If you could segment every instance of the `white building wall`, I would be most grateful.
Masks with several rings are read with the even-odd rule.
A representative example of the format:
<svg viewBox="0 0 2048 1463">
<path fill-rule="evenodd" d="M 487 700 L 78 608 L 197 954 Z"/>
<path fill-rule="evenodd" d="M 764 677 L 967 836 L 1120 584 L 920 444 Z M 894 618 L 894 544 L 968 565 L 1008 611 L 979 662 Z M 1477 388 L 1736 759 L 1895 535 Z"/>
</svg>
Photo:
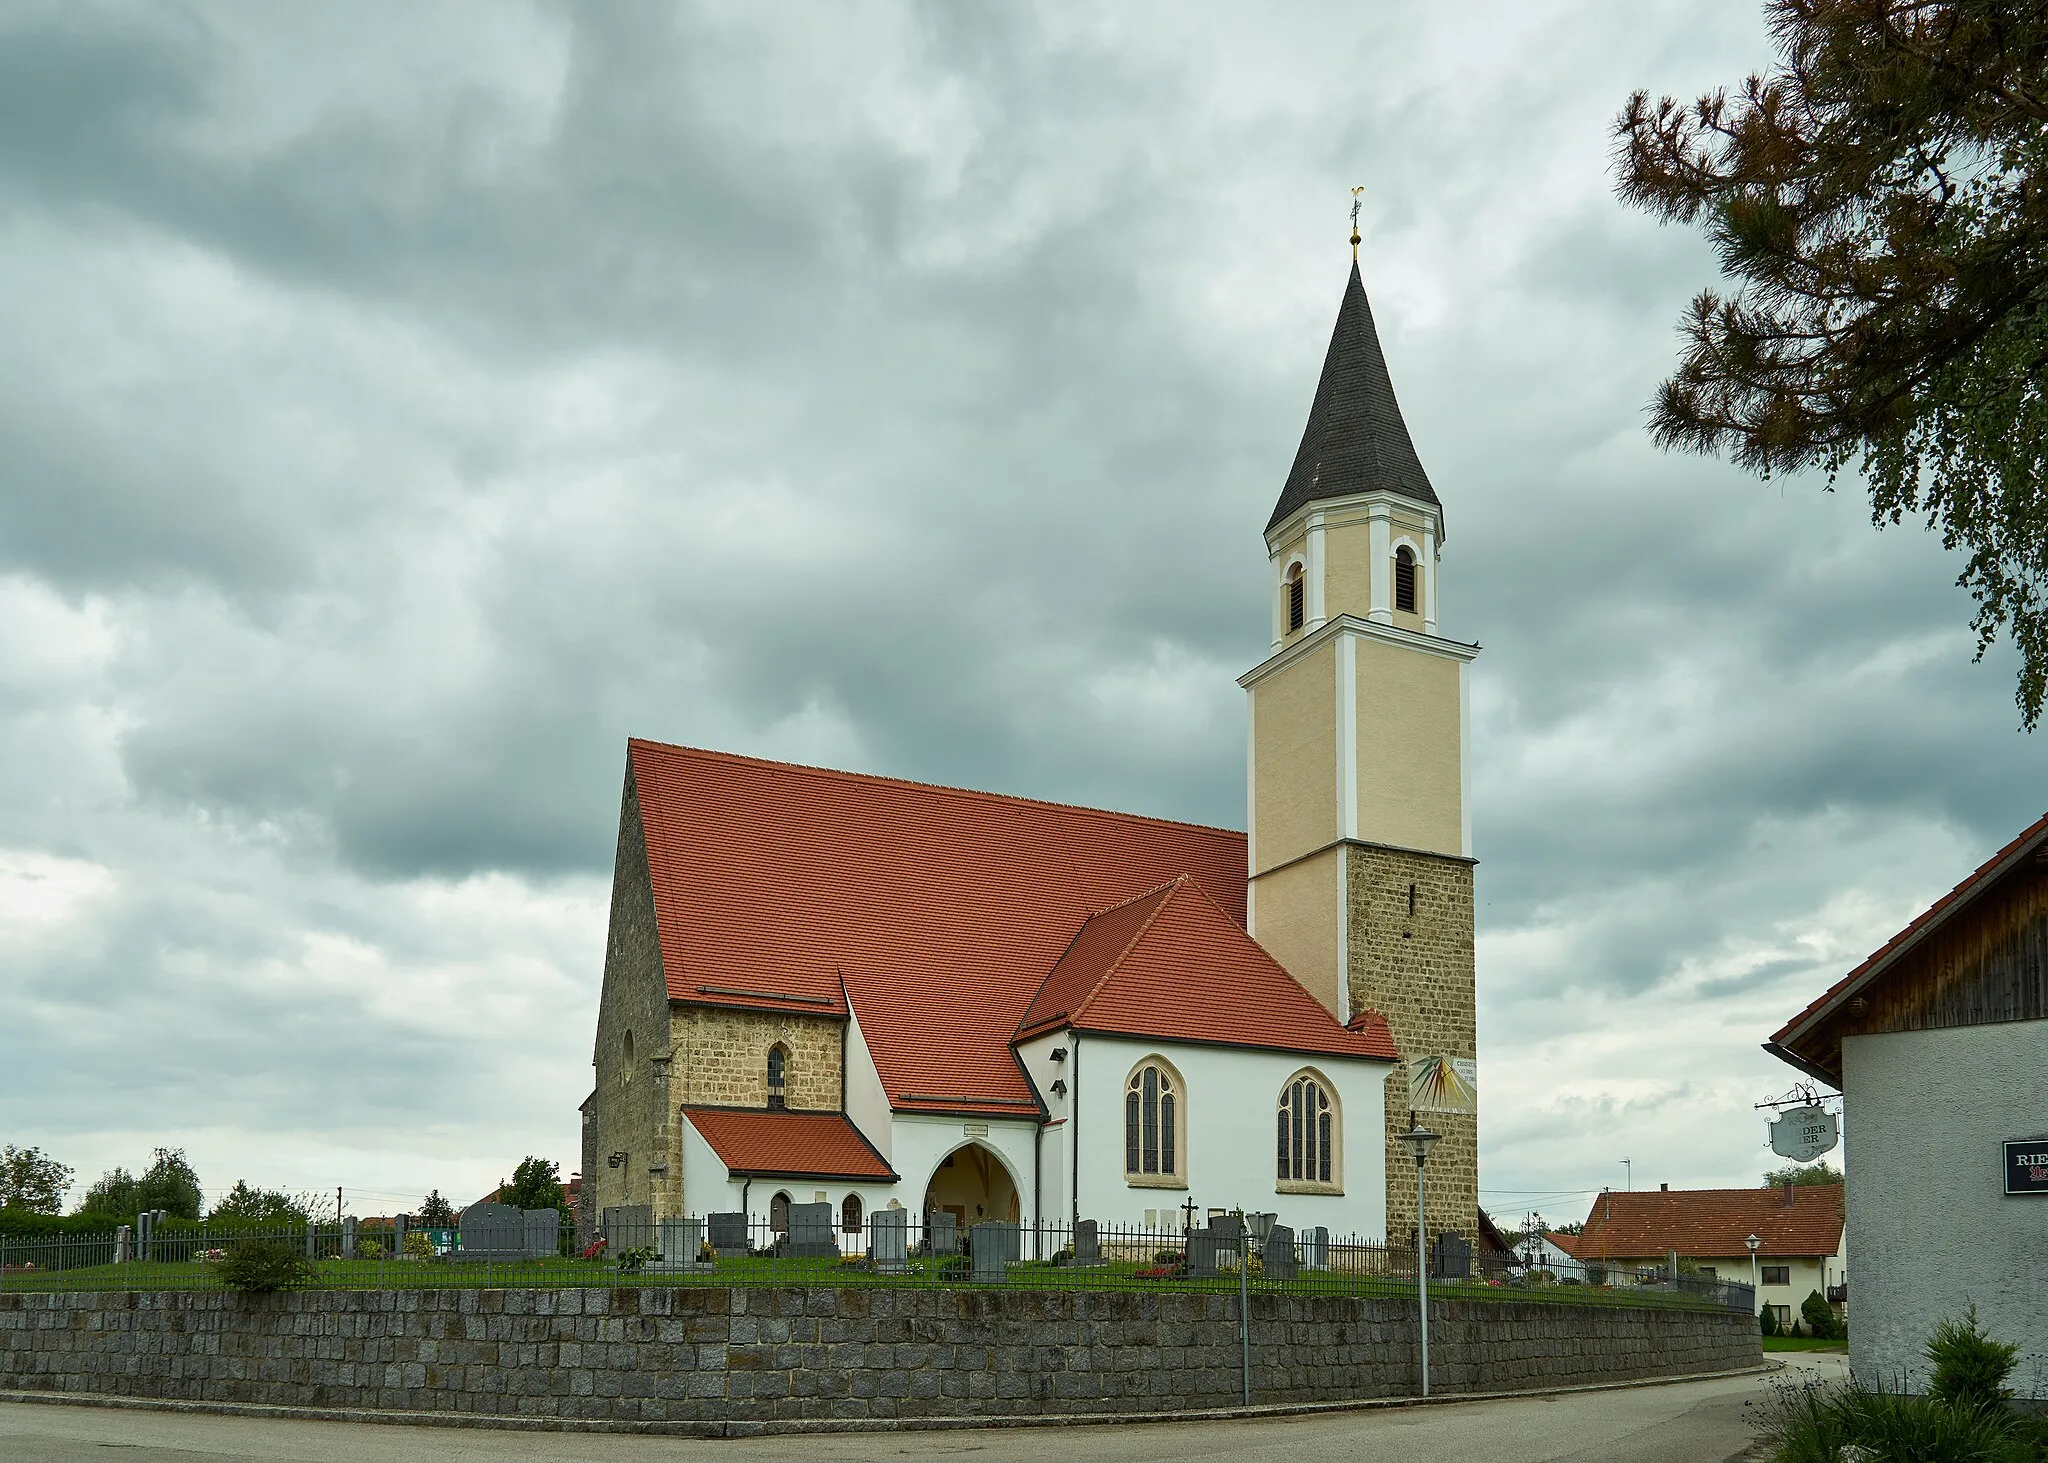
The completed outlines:
<svg viewBox="0 0 2048 1463">
<path fill-rule="evenodd" d="M 846 1050 L 846 1082 L 845 1113 L 855 1126 L 887 1159 L 891 1159 L 893 1135 L 889 1100 L 850 999 Z"/>
<path fill-rule="evenodd" d="M 1078 1110 L 1068 1124 L 1079 1150 L 1079 1210 L 1081 1217 L 1119 1225 L 1143 1225 L 1147 1209 L 1158 1219 L 1192 1199 L 1200 1216 L 1212 1208 L 1274 1212 L 1296 1232 L 1323 1225 L 1335 1236 L 1355 1236 L 1378 1242 L 1385 1237 L 1383 1084 L 1392 1064 L 1367 1060 L 1300 1056 L 1275 1052 L 1082 1035 L 1073 1039 L 1080 1066 Z M 1124 1178 L 1123 1099 L 1125 1081 L 1141 1059 L 1156 1052 L 1181 1073 L 1186 1089 L 1186 1189 L 1132 1186 Z M 1305 1066 L 1327 1077 L 1342 1107 L 1342 1195 L 1279 1193 L 1275 1176 L 1275 1110 L 1284 1083 Z"/>
<path fill-rule="evenodd" d="M 1859 1257 L 1851 1293 L 1850 1358 L 1854 1375 L 1867 1382 L 1903 1378 L 1914 1391 L 1926 1388 L 1928 1368 L 1919 1351 L 1936 1322 L 1973 1306 L 1989 1334 L 2020 1345 L 2022 1358 L 2011 1384 L 2024 1397 L 2048 1396 L 2048 1204 L 2048 1196 L 2004 1196 L 2002 1142 L 2048 1133 L 2048 1020 L 1847 1037 L 1842 1047 L 1846 1115 L 1854 1128 L 1855 1160 L 1847 1191 L 1849 1246 Z"/>
</svg>

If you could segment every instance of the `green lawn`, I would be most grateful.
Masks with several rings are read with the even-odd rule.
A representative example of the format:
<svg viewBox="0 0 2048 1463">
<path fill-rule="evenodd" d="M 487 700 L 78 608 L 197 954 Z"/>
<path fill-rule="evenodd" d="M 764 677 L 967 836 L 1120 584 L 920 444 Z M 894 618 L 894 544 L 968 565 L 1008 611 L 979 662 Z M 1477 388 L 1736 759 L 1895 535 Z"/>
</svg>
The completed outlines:
<svg viewBox="0 0 2048 1463">
<path fill-rule="evenodd" d="M 1762 1348 L 1765 1352 L 1847 1352 L 1847 1340 L 1801 1337 L 1780 1336 L 1761 1336 Z"/>
</svg>

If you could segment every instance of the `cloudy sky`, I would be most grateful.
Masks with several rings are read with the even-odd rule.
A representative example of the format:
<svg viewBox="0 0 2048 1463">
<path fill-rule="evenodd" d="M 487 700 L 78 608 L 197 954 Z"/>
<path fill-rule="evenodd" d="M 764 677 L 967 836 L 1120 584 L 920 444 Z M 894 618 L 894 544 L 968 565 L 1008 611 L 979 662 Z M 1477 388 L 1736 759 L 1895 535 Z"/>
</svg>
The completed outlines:
<svg viewBox="0 0 2048 1463">
<path fill-rule="evenodd" d="M 1485 646 L 1473 679 L 1486 1200 L 1572 1218 L 1603 1183 L 1748 1184 L 1769 1162 L 1754 1104 L 1795 1080 L 1757 1049 L 1767 1033 L 2048 803 L 2038 744 L 2017 732 L 2006 652 L 1975 665 L 1957 562 L 1916 527 L 1874 533 L 1859 495 L 1656 453 L 1641 426 L 1684 302 L 1714 271 L 1699 241 L 1624 212 L 1611 195 L 1609 125 L 1632 87 L 1691 94 L 1767 59 L 1753 5 L 718 5 L 88 6 L 57 0 L 0 16 L 0 1141 L 42 1145 L 89 1178 L 165 1143 L 187 1147 L 206 1184 L 346 1190 L 359 1213 L 403 1208 L 432 1185 L 466 1200 L 533 1151 L 575 1164 L 625 739 L 629 734 L 1241 827 L 1244 671 L 1266 653 L 1262 527 L 1293 455 L 1346 270 L 1349 188 L 1365 184 L 1364 270 L 1412 433 L 1447 508 L 1443 628 Z"/>
</svg>

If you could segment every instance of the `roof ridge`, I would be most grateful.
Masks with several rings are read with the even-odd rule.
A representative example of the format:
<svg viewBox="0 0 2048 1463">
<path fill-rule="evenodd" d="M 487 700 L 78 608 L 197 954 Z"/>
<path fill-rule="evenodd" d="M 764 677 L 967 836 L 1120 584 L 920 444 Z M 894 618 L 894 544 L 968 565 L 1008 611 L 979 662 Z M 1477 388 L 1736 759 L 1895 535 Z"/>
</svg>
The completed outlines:
<svg viewBox="0 0 2048 1463">
<path fill-rule="evenodd" d="M 1016 804 L 1077 813 L 1124 822 L 1131 821 L 1225 835 L 1241 839 L 1247 836 L 1242 830 L 1081 804 L 915 780 L 883 774 L 865 773 L 664 742 L 644 737 L 628 736 L 629 753 L 636 746 L 698 758 L 799 773 L 829 780 L 888 785 L 1000 804 Z"/>
<path fill-rule="evenodd" d="M 1184 874 L 1147 889 L 1128 899 L 1085 916 L 1077 926 L 1069 940 L 1036 985 L 1020 1016 L 1019 1023 L 1011 1038 L 1012 1044 L 1028 1030 L 1033 1030 L 1064 1018 L 1070 1021 L 1086 1001 L 1086 997 L 1065 1010 L 1031 1023 L 1029 1019 L 1046 987 L 1091 924 L 1096 920 L 1130 906 L 1165 889 L 1188 876 Z M 1105 967 L 1111 971 L 1129 952 L 1134 936 Z M 1157 915 L 1156 908 L 1138 932 L 1143 932 Z M 1092 994 L 1101 987 L 1099 982 L 1088 994 Z"/>
</svg>

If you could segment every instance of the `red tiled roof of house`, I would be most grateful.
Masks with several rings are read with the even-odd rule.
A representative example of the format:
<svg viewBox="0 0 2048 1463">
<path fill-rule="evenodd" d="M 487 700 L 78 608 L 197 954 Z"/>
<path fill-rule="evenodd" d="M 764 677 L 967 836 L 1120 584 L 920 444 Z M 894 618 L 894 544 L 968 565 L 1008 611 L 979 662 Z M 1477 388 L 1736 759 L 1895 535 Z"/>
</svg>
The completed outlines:
<svg viewBox="0 0 2048 1463">
<path fill-rule="evenodd" d="M 1111 812 L 751 759 L 634 739 L 628 755 L 646 837 L 664 971 L 673 1000 L 842 1016 L 850 997 L 883 1085 L 895 1109 L 1040 1115 L 1040 1104 L 1008 1044 L 1034 993 L 1090 915 L 1182 874 L 1189 875 L 1241 928 L 1245 912 L 1246 844 L 1241 833 Z"/>
<path fill-rule="evenodd" d="M 1682 1257 L 1740 1257 L 1747 1254 L 1746 1238 L 1753 1233 L 1763 1241 L 1758 1252 L 1763 1257 L 1810 1257 L 1836 1254 L 1841 1242 L 1844 1218 L 1844 1186 L 1832 1184 L 1795 1186 L 1789 1189 L 1775 1188 L 1605 1193 L 1596 1199 L 1573 1252 L 1581 1260 L 1656 1258 L 1674 1250 Z"/>
<path fill-rule="evenodd" d="M 1811 1025 L 1889 965 L 1893 959 L 1944 923 L 2048 834 L 2048 816 L 2043 816 L 1982 864 L 1774 1034 L 1765 1047 L 1783 1057 L 1789 1055 L 1799 1058 L 1794 1064 L 1814 1075 L 1834 1079 L 1829 1073 L 1815 1068 L 1810 1059 L 1798 1051 L 1797 1042 Z"/>
<path fill-rule="evenodd" d="M 1578 1254 L 1577 1247 L 1581 1241 L 1581 1236 L 1557 1231 L 1544 1231 L 1543 1238 L 1551 1245 L 1565 1254 L 1576 1258 Z"/>
<path fill-rule="evenodd" d="M 1339 1023 L 1192 880 L 1180 877 L 1088 920 L 1041 986 L 1018 1031 L 1019 1038 L 1064 1025 L 1088 1032 L 1266 1048 L 1298 1053 L 1399 1060 L 1384 1022 L 1354 1030 Z"/>
<path fill-rule="evenodd" d="M 895 1182 L 897 1175 L 843 1114 L 756 1109 L 741 1110 L 686 1106 L 681 1110 L 731 1174 L 814 1177 Z"/>
</svg>

